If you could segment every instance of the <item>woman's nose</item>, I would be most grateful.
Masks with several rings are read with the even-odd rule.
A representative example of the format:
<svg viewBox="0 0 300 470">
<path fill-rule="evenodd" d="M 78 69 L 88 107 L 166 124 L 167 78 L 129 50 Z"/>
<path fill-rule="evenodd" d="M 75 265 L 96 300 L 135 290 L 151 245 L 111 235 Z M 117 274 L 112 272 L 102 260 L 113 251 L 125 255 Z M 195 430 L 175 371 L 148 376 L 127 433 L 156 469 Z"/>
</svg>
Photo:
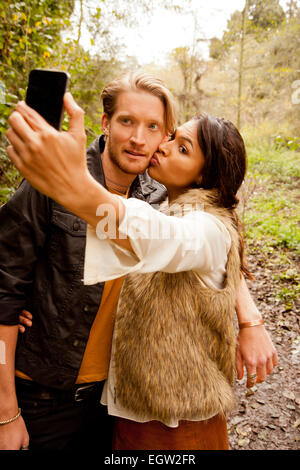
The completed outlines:
<svg viewBox="0 0 300 470">
<path fill-rule="evenodd" d="M 159 145 L 158 150 L 163 156 L 167 156 L 168 154 L 168 142 L 163 142 Z"/>
</svg>

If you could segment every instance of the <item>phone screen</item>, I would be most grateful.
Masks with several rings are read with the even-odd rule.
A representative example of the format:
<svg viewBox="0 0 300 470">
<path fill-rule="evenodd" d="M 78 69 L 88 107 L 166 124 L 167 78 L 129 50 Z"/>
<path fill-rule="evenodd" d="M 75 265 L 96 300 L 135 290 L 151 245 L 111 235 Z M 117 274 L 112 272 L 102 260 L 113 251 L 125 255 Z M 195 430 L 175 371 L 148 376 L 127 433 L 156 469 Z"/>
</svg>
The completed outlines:
<svg viewBox="0 0 300 470">
<path fill-rule="evenodd" d="M 69 75 L 65 72 L 57 71 L 35 69 L 30 72 L 26 98 L 26 103 L 44 117 L 45 120 L 51 125 L 57 129 L 60 129 L 61 122 L 63 114 L 63 97 L 67 87 Z"/>
</svg>

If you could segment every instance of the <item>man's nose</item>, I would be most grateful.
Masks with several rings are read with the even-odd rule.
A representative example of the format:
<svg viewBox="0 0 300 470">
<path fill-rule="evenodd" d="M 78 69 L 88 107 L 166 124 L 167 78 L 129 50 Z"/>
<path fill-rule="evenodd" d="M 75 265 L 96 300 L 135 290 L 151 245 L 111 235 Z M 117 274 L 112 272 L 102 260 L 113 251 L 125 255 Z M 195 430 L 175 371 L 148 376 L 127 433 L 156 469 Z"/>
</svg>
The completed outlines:
<svg viewBox="0 0 300 470">
<path fill-rule="evenodd" d="M 130 141 L 136 145 L 140 146 L 145 144 L 146 139 L 145 138 L 145 131 L 143 127 L 141 126 L 137 126 L 133 131 L 133 132 L 131 136 Z"/>
</svg>

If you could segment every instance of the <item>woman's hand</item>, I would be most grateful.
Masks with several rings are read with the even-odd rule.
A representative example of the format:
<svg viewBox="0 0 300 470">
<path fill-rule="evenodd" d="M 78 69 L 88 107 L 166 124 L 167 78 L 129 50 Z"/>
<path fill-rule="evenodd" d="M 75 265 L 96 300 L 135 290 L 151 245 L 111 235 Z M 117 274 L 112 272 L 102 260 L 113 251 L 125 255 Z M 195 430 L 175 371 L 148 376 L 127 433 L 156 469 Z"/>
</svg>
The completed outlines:
<svg viewBox="0 0 300 470">
<path fill-rule="evenodd" d="M 29 311 L 25 310 L 22 310 L 20 315 L 19 316 L 19 332 L 24 333 L 26 330 L 25 326 L 27 327 L 31 327 L 32 325 L 32 315 Z"/>
<path fill-rule="evenodd" d="M 240 381 L 244 375 L 244 366 L 246 367 L 247 375 L 247 388 L 251 388 L 257 383 L 265 381 L 268 374 L 272 374 L 274 368 L 278 363 L 277 353 L 269 335 L 263 325 L 245 328 L 239 330 L 238 343 L 236 354 L 236 362 L 237 376 Z"/>
</svg>

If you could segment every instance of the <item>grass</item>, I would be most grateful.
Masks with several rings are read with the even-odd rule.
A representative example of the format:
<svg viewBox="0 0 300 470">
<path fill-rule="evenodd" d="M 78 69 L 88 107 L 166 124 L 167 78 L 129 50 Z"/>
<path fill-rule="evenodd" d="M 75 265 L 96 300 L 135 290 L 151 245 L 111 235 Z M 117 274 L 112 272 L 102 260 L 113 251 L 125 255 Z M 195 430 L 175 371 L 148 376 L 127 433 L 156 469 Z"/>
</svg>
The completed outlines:
<svg viewBox="0 0 300 470">
<path fill-rule="evenodd" d="M 297 147 L 293 150 L 283 145 L 277 146 L 276 137 L 267 133 L 260 136 L 245 132 L 244 136 L 246 143 L 248 155 L 248 173 L 240 195 L 241 205 L 240 214 L 244 223 L 249 252 L 263 258 L 266 267 L 272 268 L 273 278 L 277 286 L 277 298 L 284 302 L 287 310 L 291 310 L 299 295 L 299 284 L 300 278 L 297 269 L 297 261 L 299 261 L 299 253 L 300 241 L 299 228 L 300 212 L 299 207 L 300 189 L 299 185 L 300 177 L 300 153 Z"/>
</svg>

